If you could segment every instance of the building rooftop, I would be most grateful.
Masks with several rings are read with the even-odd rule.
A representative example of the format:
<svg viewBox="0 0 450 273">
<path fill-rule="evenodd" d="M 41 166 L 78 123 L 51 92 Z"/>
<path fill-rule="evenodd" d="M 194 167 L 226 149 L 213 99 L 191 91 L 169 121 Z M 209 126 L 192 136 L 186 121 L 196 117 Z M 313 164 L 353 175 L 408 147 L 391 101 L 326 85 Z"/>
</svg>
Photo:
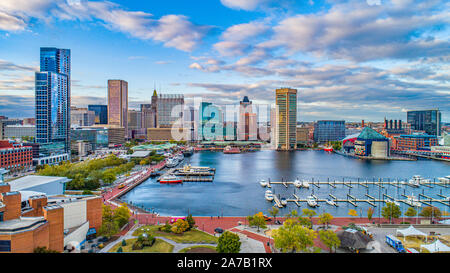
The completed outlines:
<svg viewBox="0 0 450 273">
<path fill-rule="evenodd" d="M 365 127 L 361 133 L 358 137 L 358 139 L 369 140 L 367 139 L 374 140 L 384 140 L 388 139 L 373 129 L 369 127 Z"/>
<path fill-rule="evenodd" d="M 45 193 L 33 191 L 20 191 L 21 195 L 21 200 L 22 202 L 26 201 L 31 198 L 41 197 L 45 197 L 46 195 Z"/>
<path fill-rule="evenodd" d="M 425 134 L 420 134 L 418 135 L 400 135 L 400 137 L 409 138 L 437 138 L 437 136 Z"/>
<path fill-rule="evenodd" d="M 151 152 L 149 151 L 141 150 L 139 151 L 135 151 L 132 155 L 131 153 L 131 158 L 144 158 L 149 156 Z"/>
<path fill-rule="evenodd" d="M 11 187 L 11 191 L 19 191 L 26 190 L 33 187 L 56 182 L 62 183 L 66 183 L 72 180 L 65 177 L 37 176 L 39 175 L 29 175 L 24 177 L 9 182 L 9 183 Z"/>
<path fill-rule="evenodd" d="M 22 218 L 0 222 L 0 234 L 5 233 L 9 233 L 22 232 L 26 230 L 33 229 L 37 228 L 37 227 L 41 226 L 47 222 L 44 217 L 20 217 Z"/>
</svg>

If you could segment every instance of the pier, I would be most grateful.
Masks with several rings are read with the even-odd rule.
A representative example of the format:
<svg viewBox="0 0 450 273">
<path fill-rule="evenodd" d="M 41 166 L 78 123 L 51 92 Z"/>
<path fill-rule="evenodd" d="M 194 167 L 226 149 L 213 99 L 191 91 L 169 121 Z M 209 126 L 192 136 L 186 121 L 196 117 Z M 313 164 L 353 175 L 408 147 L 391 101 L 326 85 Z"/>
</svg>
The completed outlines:
<svg viewBox="0 0 450 273">
<path fill-rule="evenodd" d="M 400 188 L 400 185 L 415 187 L 406 182 L 392 181 L 336 181 L 332 182 L 328 181 L 309 181 L 309 183 L 315 186 L 320 188 L 320 185 L 328 185 L 334 187 L 337 185 L 344 185 L 350 188 L 353 188 L 353 185 L 357 185 L 365 187 L 368 187 L 369 185 L 373 185 L 377 186 L 381 188 L 385 188 L 385 185 L 394 186 Z M 419 186 L 425 186 L 433 189 L 433 185 L 437 185 L 447 187 L 450 183 L 446 182 L 429 181 L 427 182 L 421 182 Z M 285 186 L 288 185 L 292 185 L 295 183 L 292 181 L 275 181 L 271 182 L 269 179 L 268 185 L 275 184 L 273 185 L 281 184 Z"/>
</svg>

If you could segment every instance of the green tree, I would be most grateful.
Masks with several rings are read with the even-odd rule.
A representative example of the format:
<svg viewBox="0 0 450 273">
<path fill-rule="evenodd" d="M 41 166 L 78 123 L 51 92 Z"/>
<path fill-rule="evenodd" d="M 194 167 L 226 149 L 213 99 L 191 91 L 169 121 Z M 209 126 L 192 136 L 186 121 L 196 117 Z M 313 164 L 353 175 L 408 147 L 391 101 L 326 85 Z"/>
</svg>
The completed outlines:
<svg viewBox="0 0 450 273">
<path fill-rule="evenodd" d="M 216 248 L 217 252 L 220 253 L 239 253 L 240 251 L 241 243 L 238 235 L 228 231 L 226 231 L 219 237 L 218 242 L 218 244 Z"/>
<path fill-rule="evenodd" d="M 305 208 L 305 209 L 302 210 L 302 212 L 303 216 L 308 217 L 310 222 L 311 222 L 311 228 L 312 226 L 312 219 L 316 214 L 317 213 L 313 210 Z"/>
<path fill-rule="evenodd" d="M 410 217 L 415 217 L 417 215 L 417 211 L 412 207 L 409 207 L 407 211 L 405 212 L 405 216 Z"/>
<path fill-rule="evenodd" d="M 123 204 L 123 205 L 119 207 L 114 210 L 114 216 L 113 218 L 120 228 L 122 227 L 129 222 L 130 215 L 130 211 L 126 204 Z"/>
<path fill-rule="evenodd" d="M 268 209 L 269 214 L 273 217 L 274 217 L 274 222 L 276 219 L 277 214 L 278 216 L 279 210 L 279 209 L 275 207 L 272 207 Z"/>
<path fill-rule="evenodd" d="M 252 216 L 248 216 L 247 218 L 249 223 L 249 226 L 256 226 L 258 230 L 259 233 L 260 229 L 261 228 L 265 229 L 266 227 L 266 221 L 262 213 L 258 213 Z"/>
<path fill-rule="evenodd" d="M 319 216 L 319 221 L 318 219 L 319 224 L 321 224 L 326 225 L 327 229 L 328 227 L 331 222 L 333 218 L 333 216 L 329 213 L 324 213 L 320 215 Z"/>
<path fill-rule="evenodd" d="M 306 227 L 302 226 L 296 221 L 292 219 L 287 219 L 282 226 L 278 229 L 273 231 L 272 237 L 274 238 L 275 246 L 280 249 L 284 252 L 296 252 L 300 251 L 305 252 L 309 252 L 310 248 L 314 245 L 314 240 L 317 235 L 315 231 Z"/>
<path fill-rule="evenodd" d="M 419 214 L 419 216 L 425 217 L 429 217 L 431 222 L 433 218 L 440 218 L 442 214 L 439 208 L 435 207 L 433 207 L 427 206 L 426 208 L 425 206 Z"/>
<path fill-rule="evenodd" d="M 126 246 L 127 244 L 125 240 L 126 239 L 123 239 L 121 244 L 122 246 Z"/>
<path fill-rule="evenodd" d="M 189 214 L 186 219 L 186 222 L 187 220 L 189 226 L 187 230 L 190 230 L 195 227 L 195 221 L 192 215 L 193 214 Z"/>
<path fill-rule="evenodd" d="M 330 249 L 330 253 L 332 253 L 333 249 L 335 249 L 340 246 L 340 240 L 335 232 L 334 232 L 330 230 L 324 231 L 326 230 L 322 230 L 319 232 L 320 240 Z"/>
<path fill-rule="evenodd" d="M 393 202 L 388 202 L 390 203 L 386 203 L 386 206 L 382 208 L 382 215 L 385 219 L 389 220 L 389 223 L 391 223 L 391 220 L 394 219 L 399 218 L 401 215 L 401 211 L 400 207 L 394 204 Z"/>
<path fill-rule="evenodd" d="M 122 253 L 123 251 L 122 246 L 120 246 L 117 251 L 117 253 Z"/>
<path fill-rule="evenodd" d="M 284 215 L 288 218 L 294 218 L 298 217 L 298 212 L 296 210 L 292 210 L 292 212 L 291 210 L 288 214 Z"/>
</svg>

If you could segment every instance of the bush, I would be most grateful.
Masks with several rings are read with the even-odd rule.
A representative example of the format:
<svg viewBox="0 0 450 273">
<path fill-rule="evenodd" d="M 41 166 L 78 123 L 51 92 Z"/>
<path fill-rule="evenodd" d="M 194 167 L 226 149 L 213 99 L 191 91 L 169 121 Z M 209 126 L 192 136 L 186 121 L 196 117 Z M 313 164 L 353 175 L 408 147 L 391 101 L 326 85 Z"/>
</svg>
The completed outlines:
<svg viewBox="0 0 450 273">
<path fill-rule="evenodd" d="M 410 222 L 402 222 L 399 224 L 410 224 Z"/>
<path fill-rule="evenodd" d="M 117 253 L 122 253 L 123 251 L 122 247 L 119 247 L 117 251 Z"/>
<path fill-rule="evenodd" d="M 138 240 L 137 240 L 133 243 L 132 248 L 132 250 L 142 250 L 144 246 L 142 242 Z"/>
<path fill-rule="evenodd" d="M 163 232 L 170 233 L 172 228 L 172 227 L 169 223 L 165 222 L 167 223 L 163 226 L 160 226 L 158 229 L 158 230 Z"/>
<path fill-rule="evenodd" d="M 91 190 L 83 190 L 82 194 L 85 195 L 92 195 L 93 194 Z"/>
<path fill-rule="evenodd" d="M 122 246 L 126 246 L 127 244 L 125 240 L 122 241 Z"/>
</svg>

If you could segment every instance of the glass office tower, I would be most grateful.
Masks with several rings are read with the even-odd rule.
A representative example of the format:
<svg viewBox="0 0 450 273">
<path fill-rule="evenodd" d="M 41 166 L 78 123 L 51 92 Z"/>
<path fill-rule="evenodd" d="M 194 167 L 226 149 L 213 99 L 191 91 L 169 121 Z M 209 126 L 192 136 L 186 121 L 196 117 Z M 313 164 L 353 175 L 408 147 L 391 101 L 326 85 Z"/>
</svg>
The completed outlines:
<svg viewBox="0 0 450 273">
<path fill-rule="evenodd" d="M 414 111 L 407 111 L 407 122 L 411 124 L 411 129 L 414 130 L 425 131 L 428 135 L 432 135 L 441 136 L 441 131 L 442 127 L 441 120 L 441 113 L 437 108 L 432 110 Z"/>
<path fill-rule="evenodd" d="M 70 49 L 44 48 L 40 48 L 40 72 L 36 72 L 35 79 L 35 99 L 36 131 L 36 142 L 42 144 L 55 144 L 62 143 L 67 154 L 70 150 L 70 96 L 70 57 Z M 54 152 L 59 153 L 59 150 Z"/>
<path fill-rule="evenodd" d="M 317 143 L 322 143 L 330 141 L 340 141 L 345 138 L 345 121 L 327 120 L 321 120 L 314 123 L 314 141 Z"/>
<path fill-rule="evenodd" d="M 107 105 L 88 105 L 88 109 L 89 111 L 93 111 L 95 114 L 95 124 L 108 124 L 108 114 Z"/>
</svg>

